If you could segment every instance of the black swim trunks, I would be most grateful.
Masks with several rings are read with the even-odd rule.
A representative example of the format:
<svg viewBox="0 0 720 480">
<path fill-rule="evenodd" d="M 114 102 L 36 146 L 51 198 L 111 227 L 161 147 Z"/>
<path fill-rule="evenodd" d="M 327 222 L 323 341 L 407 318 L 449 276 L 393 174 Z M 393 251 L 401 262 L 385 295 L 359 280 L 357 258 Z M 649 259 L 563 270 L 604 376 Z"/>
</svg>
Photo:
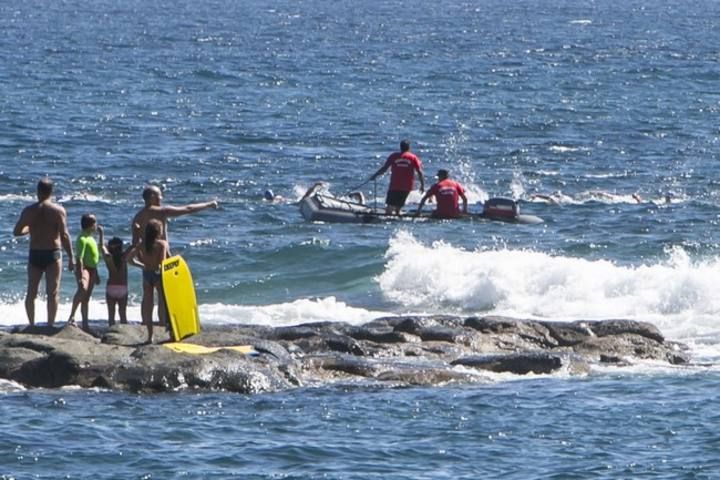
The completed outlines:
<svg viewBox="0 0 720 480">
<path fill-rule="evenodd" d="M 62 259 L 61 249 L 29 249 L 29 256 L 28 260 L 29 264 L 44 271 L 50 266 Z"/>
<path fill-rule="evenodd" d="M 408 196 L 410 192 L 406 191 L 388 190 L 386 197 L 386 205 L 402 208 L 404 206 Z"/>
<path fill-rule="evenodd" d="M 161 280 L 161 273 L 158 271 L 143 270 L 142 274 L 144 282 L 154 287 L 160 284 Z"/>
</svg>

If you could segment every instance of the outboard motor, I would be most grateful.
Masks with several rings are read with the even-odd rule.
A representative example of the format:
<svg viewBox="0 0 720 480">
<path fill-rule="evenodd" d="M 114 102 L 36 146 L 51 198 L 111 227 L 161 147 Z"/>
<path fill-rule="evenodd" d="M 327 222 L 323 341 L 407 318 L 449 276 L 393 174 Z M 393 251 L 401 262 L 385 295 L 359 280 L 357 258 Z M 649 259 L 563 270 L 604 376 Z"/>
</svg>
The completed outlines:
<svg viewBox="0 0 720 480">
<path fill-rule="evenodd" d="M 509 198 L 502 198 L 491 198 L 485 201 L 483 211 L 483 216 L 490 218 L 501 219 L 515 219 L 519 214 L 519 206 L 517 202 Z"/>
</svg>

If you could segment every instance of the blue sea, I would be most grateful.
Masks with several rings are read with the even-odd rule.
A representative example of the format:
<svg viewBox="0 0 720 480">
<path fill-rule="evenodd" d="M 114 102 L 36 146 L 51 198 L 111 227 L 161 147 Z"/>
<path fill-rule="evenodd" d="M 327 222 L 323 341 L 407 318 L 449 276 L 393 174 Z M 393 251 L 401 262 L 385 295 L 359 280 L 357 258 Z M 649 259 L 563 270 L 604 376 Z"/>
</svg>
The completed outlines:
<svg viewBox="0 0 720 480">
<path fill-rule="evenodd" d="M 0 326 L 24 325 L 27 238 L 13 238 L 12 229 L 22 208 L 34 200 L 37 180 L 46 174 L 55 181 L 57 201 L 67 209 L 72 237 L 78 235 L 81 214 L 92 211 L 109 235 L 130 240 L 130 219 L 142 205 L 141 191 L 149 183 L 162 187 L 165 204 L 176 205 L 218 199 L 220 207 L 170 222 L 171 247 L 192 266 L 202 324 L 240 323 L 278 326 L 317 321 L 366 322 L 381 316 L 407 314 L 502 315 L 558 321 L 623 318 L 652 322 L 670 339 L 688 344 L 694 364 L 680 367 L 654 363 L 595 369 L 586 375 L 480 376 L 477 383 L 401 389 L 348 382 L 249 396 L 218 392 L 141 395 L 83 389 L 35 390 L 0 381 L 0 479 L 167 479 L 184 478 L 471 479 L 720 478 L 718 387 L 720 380 L 720 126 L 720 3 L 712 0 L 389 1 L 123 0 L 6 0 L 0 10 Z M 369 204 L 383 204 L 388 177 L 365 183 L 404 137 L 410 139 L 430 181 L 442 167 L 466 187 L 471 210 L 478 211 L 486 198 L 501 196 L 519 200 L 521 211 L 545 219 L 540 226 L 494 222 L 390 222 L 370 225 L 309 223 L 302 219 L 295 202 L 318 180 L 339 196 L 360 184 Z M 141 272 L 131 271 L 129 320 L 140 322 Z M 65 272 L 58 321 L 68 318 L 74 284 Z M 101 287 L 89 307 L 94 324 L 107 321 Z M 36 302 L 37 322 L 46 322 L 43 297 Z M 262 199 L 267 188 L 280 197 L 272 203 Z M 409 198 L 410 209 L 421 200 L 417 190 Z"/>
</svg>

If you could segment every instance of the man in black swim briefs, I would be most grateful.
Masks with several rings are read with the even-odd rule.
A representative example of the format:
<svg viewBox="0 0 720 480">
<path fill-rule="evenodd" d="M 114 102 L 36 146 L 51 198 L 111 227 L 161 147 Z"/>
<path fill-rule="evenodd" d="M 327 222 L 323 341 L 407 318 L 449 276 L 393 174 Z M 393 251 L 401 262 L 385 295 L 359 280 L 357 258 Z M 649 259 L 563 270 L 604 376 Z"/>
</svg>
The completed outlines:
<svg viewBox="0 0 720 480">
<path fill-rule="evenodd" d="M 37 296 L 40 281 L 44 273 L 46 281 L 47 305 L 47 321 L 49 326 L 53 326 L 56 315 L 59 299 L 59 289 L 61 277 L 61 247 L 67 252 L 69 270 L 73 270 L 73 256 L 72 247 L 66 221 L 66 213 L 63 207 L 53 203 L 50 199 L 52 194 L 53 184 L 48 178 L 42 178 L 37 185 L 37 202 L 24 208 L 14 228 L 14 236 L 29 235 L 28 280 L 25 307 L 30 325 L 34 325 L 35 321 L 34 301 Z"/>
<path fill-rule="evenodd" d="M 62 258 L 61 249 L 53 249 L 49 250 L 39 249 L 30 249 L 28 261 L 33 266 L 44 271 L 50 266 L 52 266 Z"/>
</svg>

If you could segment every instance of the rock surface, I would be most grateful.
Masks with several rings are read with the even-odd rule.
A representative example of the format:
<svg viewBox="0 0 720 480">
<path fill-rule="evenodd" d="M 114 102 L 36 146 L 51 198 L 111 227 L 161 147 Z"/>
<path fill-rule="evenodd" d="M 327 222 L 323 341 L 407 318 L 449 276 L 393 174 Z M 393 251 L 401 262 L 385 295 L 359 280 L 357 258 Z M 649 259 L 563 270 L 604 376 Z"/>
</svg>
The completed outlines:
<svg viewBox="0 0 720 480">
<path fill-rule="evenodd" d="M 645 359 L 683 365 L 690 360 L 683 345 L 667 341 L 653 324 L 626 320 L 555 322 L 498 317 L 411 316 L 380 318 L 359 327 L 339 322 L 312 323 L 289 327 L 234 325 L 205 326 L 202 333 L 183 342 L 210 347 L 249 345 L 254 349 L 249 355 L 225 348 L 203 354 L 176 353 L 160 344 L 144 345 L 145 328 L 137 324 L 95 328 L 91 335 L 75 327 L 26 327 L 0 332 L 0 377 L 31 387 L 56 388 L 71 385 L 137 392 L 159 392 L 189 389 L 258 393 L 333 382 L 358 381 L 400 386 L 482 381 L 482 372 L 525 374 L 549 374 L 560 371 L 575 374 L 587 373 L 593 365 L 606 364 L 628 365 Z"/>
</svg>

